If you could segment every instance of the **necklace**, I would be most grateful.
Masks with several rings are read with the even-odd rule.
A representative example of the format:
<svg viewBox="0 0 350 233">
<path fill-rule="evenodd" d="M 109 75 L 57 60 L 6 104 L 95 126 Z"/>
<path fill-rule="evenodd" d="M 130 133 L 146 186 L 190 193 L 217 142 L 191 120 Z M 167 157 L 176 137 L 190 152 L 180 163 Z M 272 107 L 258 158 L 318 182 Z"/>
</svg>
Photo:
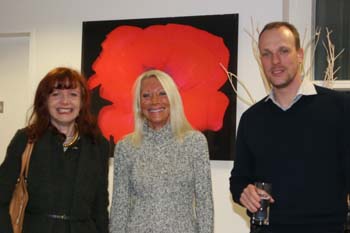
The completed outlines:
<svg viewBox="0 0 350 233">
<path fill-rule="evenodd" d="M 77 140 L 79 136 L 79 133 L 77 129 L 75 130 L 75 134 L 74 134 L 72 139 L 71 141 L 67 143 L 63 143 L 63 147 L 66 148 L 74 144 Z"/>
</svg>

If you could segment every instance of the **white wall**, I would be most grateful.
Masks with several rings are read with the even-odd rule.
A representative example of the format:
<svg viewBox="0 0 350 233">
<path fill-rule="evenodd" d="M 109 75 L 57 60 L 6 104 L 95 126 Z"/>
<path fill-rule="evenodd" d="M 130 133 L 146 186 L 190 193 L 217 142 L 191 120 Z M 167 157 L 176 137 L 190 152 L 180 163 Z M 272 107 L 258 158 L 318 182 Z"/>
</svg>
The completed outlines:
<svg viewBox="0 0 350 233">
<path fill-rule="evenodd" d="M 30 92 L 28 89 L 29 84 L 28 79 L 29 45 L 29 34 L 10 34 L 4 35 L 0 39 L 0 69 L 1 73 L 0 78 L 0 99 L 4 104 L 4 112 L 0 114 L 0 163 L 5 154 L 6 146 L 9 142 L 15 132 L 19 127 L 23 127 L 25 123 L 27 110 L 30 105 Z"/>
<path fill-rule="evenodd" d="M 29 33 L 30 37 L 29 47 L 28 90 L 33 94 L 37 84 L 47 71 L 54 67 L 62 65 L 80 69 L 81 61 L 82 21 L 126 19 L 183 16 L 239 13 L 238 68 L 238 76 L 248 87 L 257 100 L 265 95 L 258 69 L 251 50 L 251 41 L 245 30 L 251 31 L 251 20 L 261 29 L 266 22 L 277 20 L 289 20 L 297 25 L 301 33 L 305 31 L 306 25 L 311 26 L 311 0 L 296 0 L 292 1 L 286 0 L 247 0 L 243 1 L 237 0 L 178 0 L 174 1 L 158 0 L 143 1 L 139 0 L 103 0 L 99 1 L 91 0 L 77 0 L 73 1 L 67 0 L 28 0 L 24 1 L 0 0 L 0 38 L 3 33 Z M 229 161 L 211 161 L 215 210 L 215 233 L 242 233 L 249 232 L 244 209 L 232 203 L 229 191 L 228 177 L 233 164 Z M 247 106 L 238 101 L 237 110 L 237 121 Z M 1 137 L 0 146 L 3 151 L 6 146 Z M 13 127 L 19 125 L 14 121 L 6 127 Z M 1 56 L 0 63 L 6 62 Z M 13 93 L 13 99 L 19 94 Z M 12 67 L 14 71 L 18 67 Z"/>
</svg>

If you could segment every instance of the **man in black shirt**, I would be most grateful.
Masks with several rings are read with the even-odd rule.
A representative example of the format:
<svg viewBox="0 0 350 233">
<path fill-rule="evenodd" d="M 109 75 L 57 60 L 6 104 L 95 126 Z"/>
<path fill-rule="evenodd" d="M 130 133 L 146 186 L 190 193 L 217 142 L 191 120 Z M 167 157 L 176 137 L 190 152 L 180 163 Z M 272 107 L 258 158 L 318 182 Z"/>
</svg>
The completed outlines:
<svg viewBox="0 0 350 233">
<path fill-rule="evenodd" d="M 259 47 L 261 63 L 266 77 L 272 88 L 271 94 L 250 108 L 242 115 L 238 129 L 236 145 L 236 157 L 230 179 L 230 188 L 233 200 L 246 208 L 249 215 L 256 212 L 260 207 L 259 190 L 254 186 L 254 182 L 259 181 L 267 182 L 272 184 L 272 193 L 270 197 L 270 225 L 260 227 L 252 226 L 252 232 L 295 233 L 342 233 L 346 214 L 346 196 L 349 191 L 349 177 L 350 163 L 348 146 L 350 142 L 348 134 L 350 119 L 345 95 L 339 92 L 314 85 L 302 75 L 302 68 L 304 53 L 300 45 L 299 34 L 293 25 L 285 22 L 274 22 L 266 25 L 259 35 Z"/>
</svg>

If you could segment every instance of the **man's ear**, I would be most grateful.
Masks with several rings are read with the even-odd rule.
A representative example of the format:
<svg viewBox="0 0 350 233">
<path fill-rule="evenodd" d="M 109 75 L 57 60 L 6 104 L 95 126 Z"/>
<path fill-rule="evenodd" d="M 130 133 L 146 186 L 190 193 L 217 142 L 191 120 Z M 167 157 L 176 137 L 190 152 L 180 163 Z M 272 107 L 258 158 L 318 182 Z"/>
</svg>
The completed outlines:
<svg viewBox="0 0 350 233">
<path fill-rule="evenodd" d="M 297 52 L 297 56 L 299 60 L 299 62 L 303 62 L 304 58 L 304 50 L 301 48 L 299 48 Z"/>
</svg>

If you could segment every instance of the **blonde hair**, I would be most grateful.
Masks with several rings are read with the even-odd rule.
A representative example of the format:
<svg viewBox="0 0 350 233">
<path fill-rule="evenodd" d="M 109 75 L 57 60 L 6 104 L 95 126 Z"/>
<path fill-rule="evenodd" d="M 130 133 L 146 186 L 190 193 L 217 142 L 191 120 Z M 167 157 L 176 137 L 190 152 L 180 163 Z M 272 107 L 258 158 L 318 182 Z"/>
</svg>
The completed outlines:
<svg viewBox="0 0 350 233">
<path fill-rule="evenodd" d="M 192 127 L 188 121 L 184 113 L 182 101 L 180 94 L 176 85 L 173 80 L 169 75 L 162 71 L 158 70 L 150 70 L 141 74 L 136 80 L 134 86 L 134 98 L 133 102 L 134 120 L 134 129 L 133 133 L 129 135 L 133 144 L 136 146 L 140 145 L 143 139 L 143 126 L 146 120 L 142 113 L 141 106 L 141 96 L 140 98 L 142 82 L 145 79 L 154 77 L 160 82 L 166 93 L 169 101 L 170 109 L 170 119 L 169 119 L 171 128 L 174 135 L 178 141 L 182 141 L 185 135 L 188 131 L 192 130 Z"/>
</svg>

